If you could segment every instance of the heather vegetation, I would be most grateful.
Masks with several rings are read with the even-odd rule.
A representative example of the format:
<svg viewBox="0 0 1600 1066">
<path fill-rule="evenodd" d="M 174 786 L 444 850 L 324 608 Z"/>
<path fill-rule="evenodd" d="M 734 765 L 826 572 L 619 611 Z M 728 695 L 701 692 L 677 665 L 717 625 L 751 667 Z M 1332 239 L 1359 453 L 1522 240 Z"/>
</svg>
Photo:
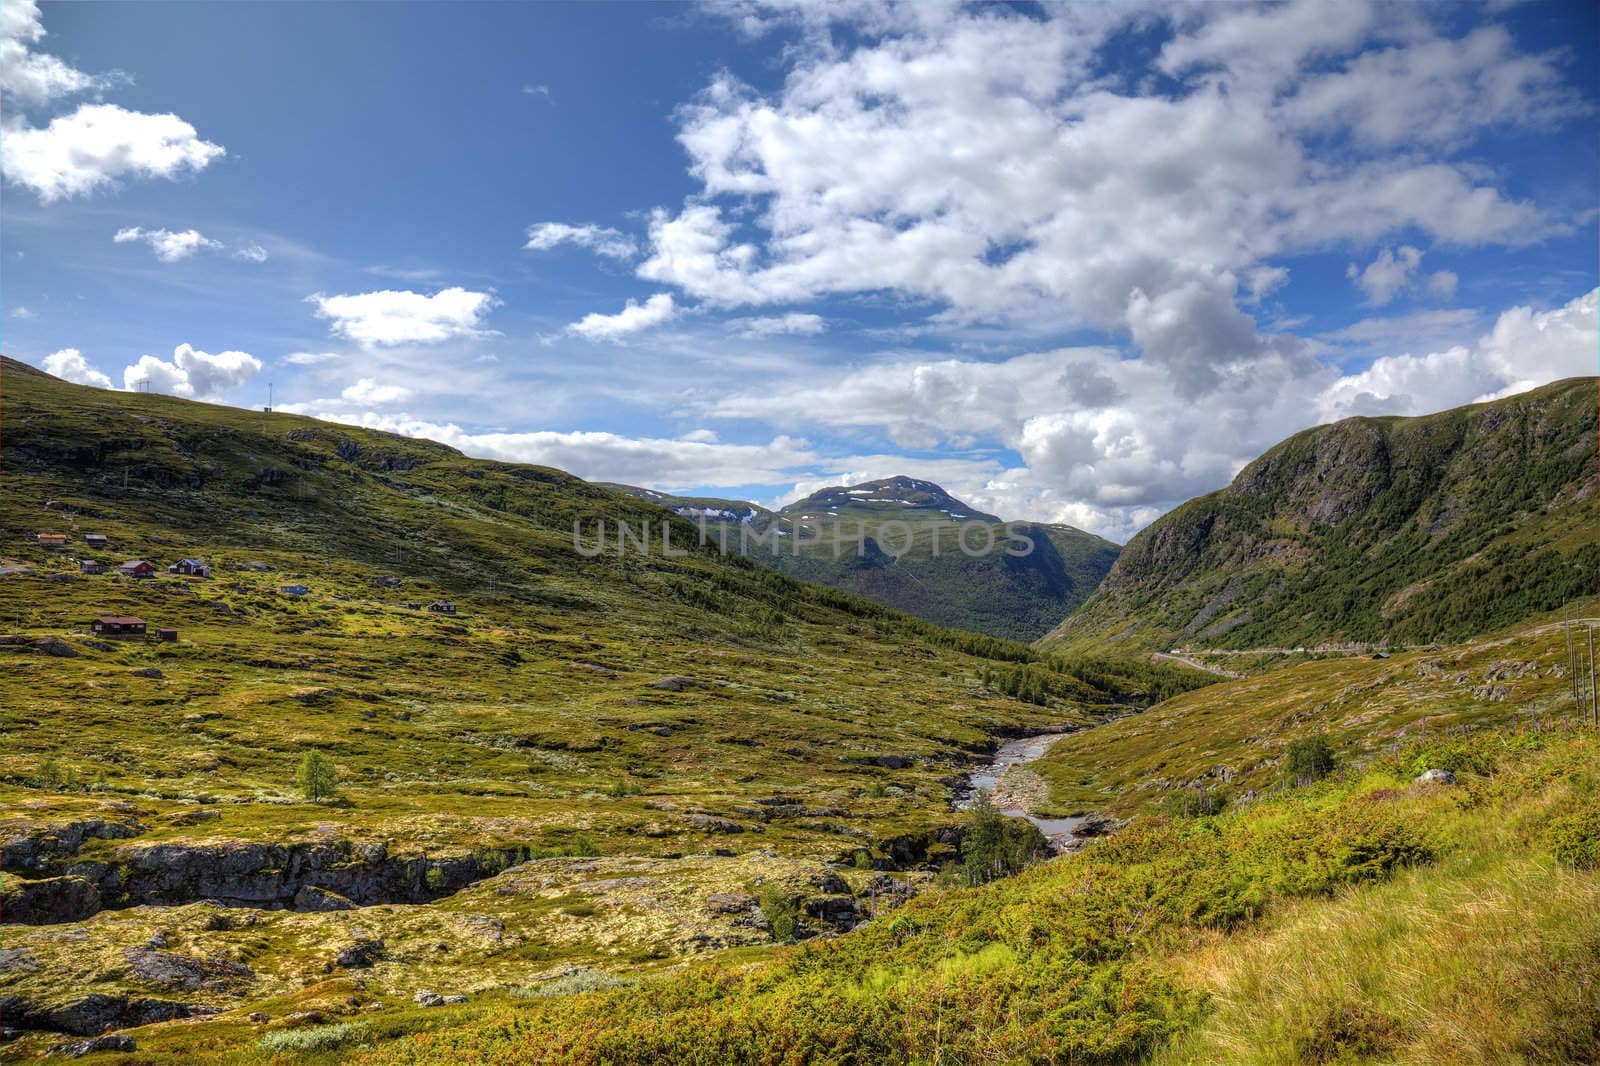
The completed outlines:
<svg viewBox="0 0 1600 1066">
<path fill-rule="evenodd" d="M 584 998 L 500 1010 L 382 1047 L 362 1062 L 741 1062 L 984 1061 L 1195 1062 L 1589 1061 L 1599 1051 L 1592 1021 L 1600 1007 L 1600 930 L 1592 920 L 1600 883 L 1544 842 L 1547 832 L 1600 802 L 1600 752 L 1595 735 L 1489 732 L 1450 747 L 1482 767 L 1454 787 L 1413 786 L 1413 767 L 1439 762 L 1439 742 L 1417 742 L 1353 774 L 1201 820 L 1147 819 L 1078 853 L 979 888 L 933 891 L 838 941 L 800 946 L 756 967 L 710 967 Z"/>
</svg>

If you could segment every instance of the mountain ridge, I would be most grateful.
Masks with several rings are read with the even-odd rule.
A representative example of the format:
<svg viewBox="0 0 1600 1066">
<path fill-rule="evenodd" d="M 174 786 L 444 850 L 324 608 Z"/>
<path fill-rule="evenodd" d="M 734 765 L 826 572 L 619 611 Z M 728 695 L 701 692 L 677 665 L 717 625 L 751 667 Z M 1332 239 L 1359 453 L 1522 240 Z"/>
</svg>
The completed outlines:
<svg viewBox="0 0 1600 1066">
<path fill-rule="evenodd" d="M 1128 543 L 1094 595 L 1039 643 L 1059 652 L 1087 648 L 1152 651 L 1173 646 L 1236 648 L 1333 640 L 1422 642 L 1470 636 L 1593 591 L 1600 558 L 1600 511 L 1596 499 L 1596 378 L 1573 378 L 1504 398 L 1422 416 L 1357 417 L 1295 433 L 1244 467 L 1229 486 L 1187 502 L 1152 523 Z"/>
<path fill-rule="evenodd" d="M 1117 554 L 1116 544 L 1070 525 L 1003 520 L 964 503 L 933 482 L 901 475 L 859 483 L 825 487 L 776 511 L 742 500 L 682 496 L 614 483 L 607 486 L 651 501 L 705 526 L 707 538 L 774 569 L 800 579 L 846 590 L 933 622 L 1009 639 L 1030 640 L 1042 635 L 1093 591 Z"/>
</svg>

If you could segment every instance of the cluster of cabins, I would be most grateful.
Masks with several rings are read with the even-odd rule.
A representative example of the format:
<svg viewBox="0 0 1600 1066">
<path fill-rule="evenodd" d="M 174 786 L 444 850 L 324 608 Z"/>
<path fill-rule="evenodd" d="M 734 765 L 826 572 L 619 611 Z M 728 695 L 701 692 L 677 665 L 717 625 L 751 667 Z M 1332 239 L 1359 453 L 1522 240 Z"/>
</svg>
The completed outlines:
<svg viewBox="0 0 1600 1066">
<path fill-rule="evenodd" d="M 166 567 L 166 573 L 174 575 L 207 578 L 211 577 L 211 567 L 202 561 L 193 559 L 183 559 Z M 150 578 L 156 575 L 156 566 L 140 558 L 123 562 L 117 567 L 116 572 L 119 576 L 134 578 Z M 87 574 L 99 574 L 107 572 L 107 565 L 97 560 L 85 559 L 80 561 L 80 571 Z"/>
<path fill-rule="evenodd" d="M 91 626 L 94 634 L 115 637 L 146 636 L 146 623 L 141 619 L 129 616 L 103 616 L 94 620 Z M 200 559 L 184 558 L 168 566 L 166 572 L 172 575 L 205 578 L 212 577 L 212 568 Z M 120 576 L 137 579 L 153 578 L 158 573 L 155 565 L 141 558 L 122 562 L 114 571 Z M 428 603 L 405 603 L 405 608 L 449 615 L 458 613 L 455 602 L 441 600 Z M 36 539 L 42 547 L 65 548 L 67 541 L 67 534 L 52 532 L 39 532 Z M 81 559 L 80 572 L 87 574 L 102 574 L 108 572 L 106 564 L 94 559 Z M 297 598 L 309 595 L 310 589 L 302 584 L 287 584 L 279 587 L 281 595 Z M 91 547 L 106 547 L 109 542 L 105 534 L 91 533 L 84 536 L 85 543 Z M 158 640 L 177 640 L 177 629 L 157 629 Z M 261 563 L 245 563 L 239 569 L 270 570 L 274 568 Z"/>
</svg>

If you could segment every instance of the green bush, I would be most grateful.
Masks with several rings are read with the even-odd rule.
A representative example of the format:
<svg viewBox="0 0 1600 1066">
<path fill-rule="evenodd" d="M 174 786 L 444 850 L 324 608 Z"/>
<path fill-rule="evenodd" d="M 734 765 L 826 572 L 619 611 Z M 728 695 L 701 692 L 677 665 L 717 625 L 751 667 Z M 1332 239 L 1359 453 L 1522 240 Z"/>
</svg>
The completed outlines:
<svg viewBox="0 0 1600 1066">
<path fill-rule="evenodd" d="M 791 940 L 799 927 L 799 908 L 775 886 L 769 885 L 762 888 L 758 895 L 758 903 L 763 914 L 767 918 L 773 939 L 782 942 Z"/>
<path fill-rule="evenodd" d="M 313 750 L 305 753 L 298 764 L 295 780 L 298 788 L 307 801 L 315 802 L 333 798 L 337 791 L 337 770 L 331 759 L 319 751 Z"/>
<path fill-rule="evenodd" d="M 364 1040 L 369 1036 L 369 1030 L 363 1025 L 352 1023 L 337 1023 L 304 1029 L 287 1030 L 266 1034 L 258 1043 L 259 1049 L 269 1052 L 294 1052 L 303 1053 L 328 1051 L 348 1046 Z"/>
<path fill-rule="evenodd" d="M 1307 779 L 1312 781 L 1319 780 L 1334 770 L 1334 756 L 1325 736 L 1316 735 L 1297 739 L 1289 745 L 1284 764 L 1286 776 L 1291 780 Z"/>
<path fill-rule="evenodd" d="M 968 885 L 978 885 L 1014 874 L 1048 855 L 1047 844 L 1042 834 L 1033 824 L 1020 819 L 1004 817 L 994 806 L 987 791 L 979 790 L 971 803 L 961 847 L 961 852 Z"/>
<path fill-rule="evenodd" d="M 1554 857 L 1561 862 L 1579 869 L 1600 869 L 1600 807 L 1590 806 L 1555 821 L 1546 829 L 1546 842 Z"/>
</svg>

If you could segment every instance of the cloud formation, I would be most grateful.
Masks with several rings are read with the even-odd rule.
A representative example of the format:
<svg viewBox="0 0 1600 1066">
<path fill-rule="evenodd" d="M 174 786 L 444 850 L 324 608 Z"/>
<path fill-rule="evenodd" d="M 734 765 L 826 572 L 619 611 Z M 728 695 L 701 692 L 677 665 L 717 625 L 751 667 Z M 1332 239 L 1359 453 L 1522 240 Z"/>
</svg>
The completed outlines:
<svg viewBox="0 0 1600 1066">
<path fill-rule="evenodd" d="M 437 343 L 455 338 L 486 335 L 482 322 L 498 302 L 491 293 L 470 291 L 460 287 L 450 287 L 428 296 L 408 290 L 386 290 L 357 294 L 326 296 L 317 293 L 307 299 L 315 305 L 317 316 L 330 319 L 333 332 L 367 347 Z"/>
<path fill-rule="evenodd" d="M 43 203 L 83 196 L 105 188 L 114 188 L 124 177 L 172 179 L 201 170 L 227 153 L 222 146 L 200 139 L 193 126 L 173 114 L 151 114 L 127 110 L 112 104 L 84 105 L 41 128 L 21 127 L 7 130 L 0 158 L 5 179 L 33 190 Z"/>
<path fill-rule="evenodd" d="M 115 386 L 108 376 L 90 364 L 77 348 L 68 348 L 59 350 L 46 357 L 43 362 L 43 368 L 46 372 L 69 382 L 105 389 L 110 389 Z"/>
<path fill-rule="evenodd" d="M 184 259 L 201 250 L 219 250 L 224 247 L 221 242 L 208 238 L 195 229 L 177 232 L 164 229 L 146 230 L 136 227 L 127 227 L 117 231 L 113 239 L 115 243 L 141 242 L 147 244 L 159 260 L 170 263 Z"/>
<path fill-rule="evenodd" d="M 248 352 L 226 351 L 214 355 L 194 348 L 186 343 L 176 346 L 171 362 L 144 354 L 137 362 L 123 369 L 124 389 L 135 390 L 143 386 L 151 391 L 210 402 L 220 401 L 228 390 L 248 382 L 260 372 L 263 364 Z"/>
<path fill-rule="evenodd" d="M 544 222 L 529 227 L 524 250 L 549 250 L 566 243 L 589 249 L 601 256 L 619 260 L 632 259 L 638 252 L 637 244 L 633 238 L 613 228 L 587 224 L 577 226 L 555 222 Z"/>
<path fill-rule="evenodd" d="M 1575 113 L 1579 106 L 1560 80 L 1561 54 L 1523 54 L 1503 31 L 1452 37 L 1409 9 L 1356 3 L 1262 8 L 1204 5 L 1161 10 L 1128 5 L 1053 8 L 1040 19 L 953 7 L 874 14 L 847 5 L 806 13 L 737 7 L 742 29 L 768 18 L 799 20 L 812 30 L 782 86 L 769 94 L 722 73 L 680 115 L 679 137 L 701 189 L 680 208 L 654 211 L 639 275 L 716 306 L 740 308 L 880 291 L 933 304 L 947 323 L 985 321 L 1016 325 L 1053 318 L 1128 337 L 1145 358 L 1168 367 L 1192 396 L 1217 388 L 1228 366 L 1294 355 L 1295 339 L 1261 332 L 1244 310 L 1287 278 L 1274 259 L 1340 242 L 1364 246 L 1402 232 L 1459 244 L 1526 244 L 1557 226 L 1533 205 L 1504 195 L 1479 168 L 1453 161 L 1450 150 L 1483 129 L 1520 122 L 1550 123 Z M 1108 39 L 1131 25 L 1165 25 L 1171 37 L 1148 66 L 1111 75 L 1098 64 Z M 1374 112 L 1449 131 L 1420 141 L 1428 151 L 1375 153 L 1409 130 L 1371 125 Z M 1442 274 L 1426 284 L 1441 298 L 1452 286 Z M 1146 92 L 1151 77 L 1172 79 L 1169 92 Z M 835 18 L 850 22 L 853 35 L 828 32 Z"/>
<path fill-rule="evenodd" d="M 750 338 L 778 335 L 814 335 L 822 333 L 826 328 L 826 322 L 822 316 L 811 313 L 791 312 L 780 316 L 770 316 L 730 319 L 727 325 L 742 336 Z"/>
<path fill-rule="evenodd" d="M 666 322 L 674 318 L 678 312 L 671 294 L 660 293 L 651 296 L 642 303 L 629 299 L 622 311 L 609 315 L 590 313 L 568 327 L 568 331 L 591 341 L 616 342 L 630 335 Z"/>
<path fill-rule="evenodd" d="M 0 90 L 11 104 L 40 104 L 103 86 L 109 79 L 88 75 L 55 57 L 35 51 L 34 46 L 45 36 L 38 4 L 33 0 L 11 0 L 0 7 Z"/>
</svg>

